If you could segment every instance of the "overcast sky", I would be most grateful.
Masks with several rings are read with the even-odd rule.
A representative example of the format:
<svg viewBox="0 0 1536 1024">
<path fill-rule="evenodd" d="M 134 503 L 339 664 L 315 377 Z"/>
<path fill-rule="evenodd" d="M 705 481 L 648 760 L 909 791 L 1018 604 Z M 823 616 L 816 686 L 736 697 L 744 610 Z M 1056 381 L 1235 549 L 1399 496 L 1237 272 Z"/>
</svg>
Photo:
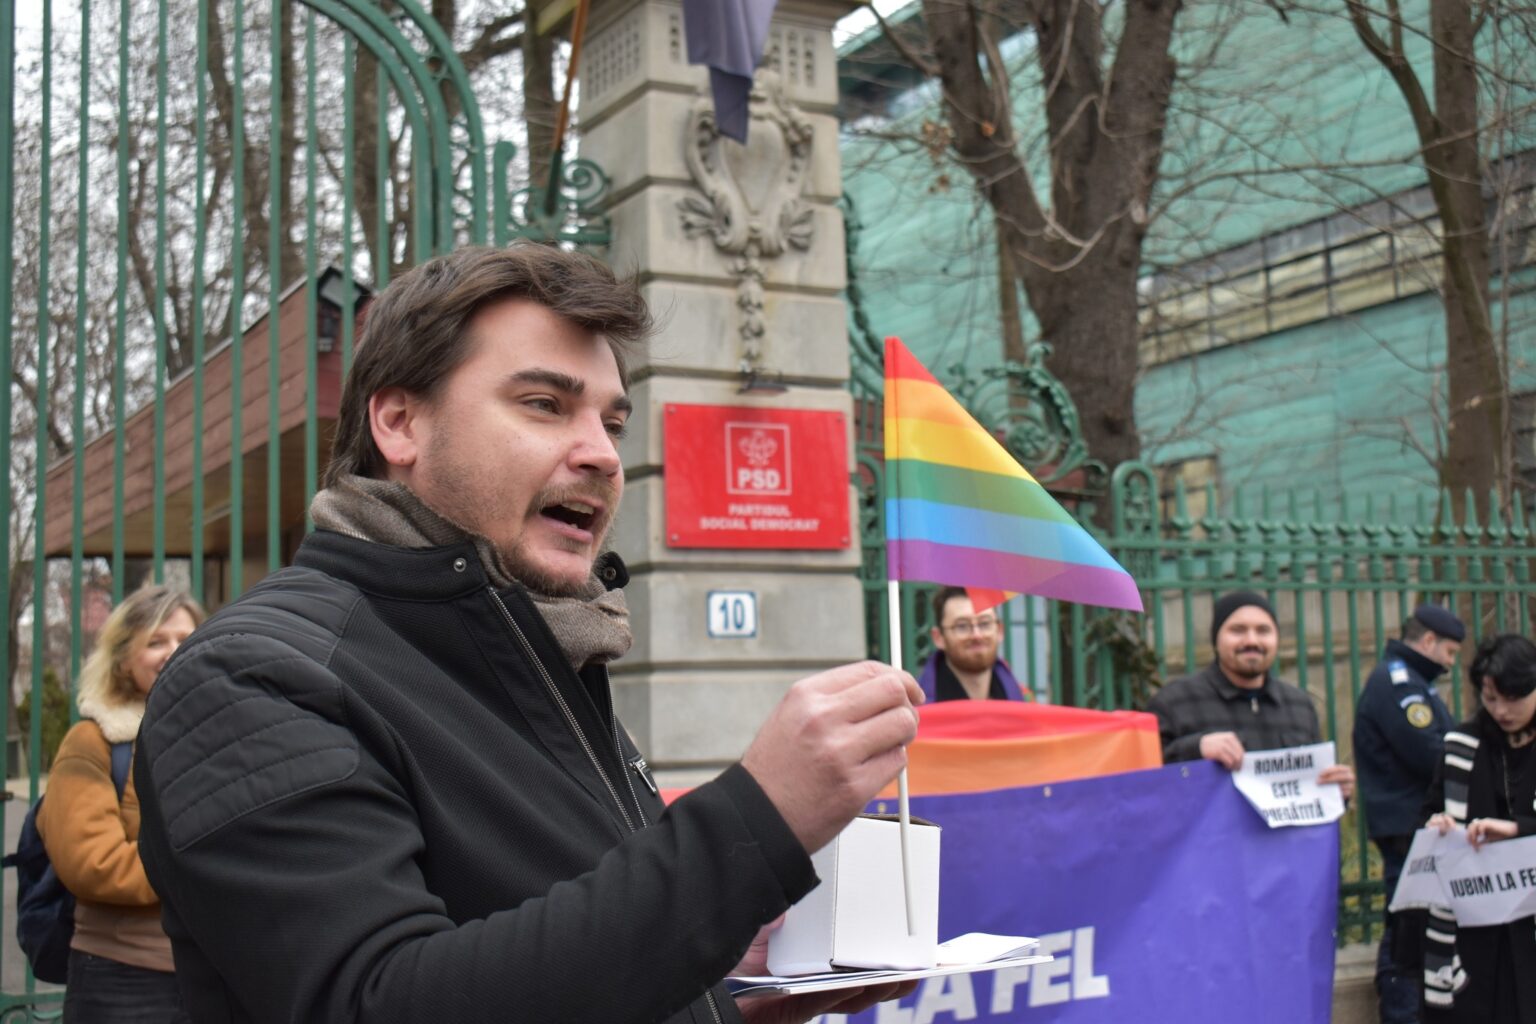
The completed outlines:
<svg viewBox="0 0 1536 1024">
<path fill-rule="evenodd" d="M 834 44 L 839 46 L 847 40 L 875 23 L 874 16 L 866 6 L 855 11 L 838 22 L 834 30 Z M 910 2 L 916 2 L 916 0 L 874 0 L 874 5 L 880 12 L 882 16 L 887 15 Z"/>
<path fill-rule="evenodd" d="M 15 0 L 19 49 L 35 48 L 39 45 L 43 16 L 43 0 Z M 853 12 L 838 22 L 833 32 L 834 44 L 839 45 L 874 24 L 874 15 L 865 7 Z M 55 31 L 60 31 L 64 25 L 74 26 L 77 22 L 75 0 L 55 0 L 54 7 Z M 874 5 L 883 14 L 887 14 L 915 0 L 874 0 Z"/>
</svg>

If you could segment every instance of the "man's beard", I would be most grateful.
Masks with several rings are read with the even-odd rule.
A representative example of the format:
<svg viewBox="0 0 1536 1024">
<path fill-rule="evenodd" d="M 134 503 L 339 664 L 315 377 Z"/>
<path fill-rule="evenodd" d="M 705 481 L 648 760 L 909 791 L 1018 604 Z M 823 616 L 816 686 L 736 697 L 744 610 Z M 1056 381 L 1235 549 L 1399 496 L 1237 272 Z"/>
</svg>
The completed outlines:
<svg viewBox="0 0 1536 1024">
<path fill-rule="evenodd" d="M 578 582 L 560 577 L 541 568 L 532 554 L 525 550 L 529 532 L 524 528 L 510 545 L 495 544 L 485 526 L 503 512 L 494 486 L 488 486 L 490 472 L 459 460 L 451 434 L 434 435 L 428 453 L 430 463 L 437 467 L 434 476 L 440 505 L 433 510 L 466 532 L 486 540 L 493 548 L 505 574 L 537 593 L 555 597 L 581 596 L 591 580 L 590 572 Z M 572 500 L 592 499 L 604 508 L 604 520 L 592 522 L 590 529 L 598 539 L 592 561 L 607 549 L 612 525 L 617 513 L 620 490 L 607 479 L 595 479 L 583 486 L 546 487 L 537 492 L 522 511 L 525 524 L 542 509 Z"/>
<path fill-rule="evenodd" d="M 1264 677 L 1273 663 L 1274 658 L 1272 653 L 1258 650 L 1241 650 L 1236 652 L 1224 662 L 1224 666 L 1231 674 L 1240 678 L 1253 679 Z M 1249 655 L 1256 655 L 1259 668 L 1251 670 L 1244 664 Z"/>
<path fill-rule="evenodd" d="M 578 597 L 584 594 L 592 578 L 590 574 L 580 582 L 574 582 L 543 571 L 533 560 L 523 553 L 521 540 L 509 547 L 496 547 L 496 553 L 503 569 L 511 579 L 518 581 L 535 593 L 551 597 Z M 606 528 L 599 541 L 597 553 L 593 560 L 610 550 L 609 544 L 611 529 Z M 608 528 L 613 524 L 610 517 Z"/>
<path fill-rule="evenodd" d="M 990 648 L 975 650 L 958 647 L 946 652 L 946 656 L 951 666 L 967 672 L 978 672 L 990 670 L 996 659 L 996 648 Z"/>
</svg>

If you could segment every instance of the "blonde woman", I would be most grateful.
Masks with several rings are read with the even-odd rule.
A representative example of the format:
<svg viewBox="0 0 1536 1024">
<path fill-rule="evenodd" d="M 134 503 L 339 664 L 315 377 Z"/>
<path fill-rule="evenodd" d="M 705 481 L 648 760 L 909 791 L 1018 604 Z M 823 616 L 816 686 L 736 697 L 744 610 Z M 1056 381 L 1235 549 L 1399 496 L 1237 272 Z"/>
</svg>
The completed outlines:
<svg viewBox="0 0 1536 1024">
<path fill-rule="evenodd" d="M 170 943 L 160 924 L 160 901 L 148 882 L 138 851 L 139 805 L 130 774 L 120 796 L 112 772 L 112 745 L 135 741 L 148 694 L 164 664 L 205 616 L 200 606 L 184 593 L 161 586 L 146 586 L 125 599 L 110 615 L 82 672 L 77 701 L 82 720 L 65 735 L 52 766 L 47 794 L 35 822 L 57 875 L 77 899 L 63 1018 L 66 1024 L 114 1024 L 185 1021 L 176 987 Z"/>
</svg>

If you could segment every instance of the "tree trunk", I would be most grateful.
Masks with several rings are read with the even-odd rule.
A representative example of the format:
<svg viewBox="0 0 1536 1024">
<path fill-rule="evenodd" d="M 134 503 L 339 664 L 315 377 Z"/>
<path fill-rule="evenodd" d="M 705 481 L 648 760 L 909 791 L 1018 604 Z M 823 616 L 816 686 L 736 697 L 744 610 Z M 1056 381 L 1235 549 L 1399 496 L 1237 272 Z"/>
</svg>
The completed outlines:
<svg viewBox="0 0 1536 1024">
<path fill-rule="evenodd" d="M 998 279 L 1000 330 L 1002 340 L 1004 361 L 1022 363 L 1027 363 L 1028 353 L 1024 338 L 1021 309 L 1018 292 L 1019 279 L 1010 248 L 1004 241 L 1006 234 L 1001 223 L 995 225 L 998 241 Z"/>
<path fill-rule="evenodd" d="M 382 124 L 377 100 L 380 71 L 377 59 L 360 46 L 356 53 L 353 152 L 355 203 L 375 283 L 382 279 L 379 255 L 380 237 L 378 226 L 382 183 L 377 171 L 377 147 Z"/>
<path fill-rule="evenodd" d="M 1133 401 L 1138 365 L 1137 281 L 1151 198 L 1161 160 L 1163 132 L 1176 67 L 1168 52 L 1179 4 L 1176 0 L 1128 0 L 1120 46 L 1106 68 L 1101 5 L 1067 0 L 1038 0 L 1018 5 L 1034 31 L 1042 100 L 1049 132 L 1050 186 L 1048 201 L 1038 195 L 1015 140 L 1011 84 L 998 42 L 1017 26 L 1003 22 L 998 4 L 924 0 L 924 13 L 956 156 L 992 209 L 1008 264 L 1022 283 L 1044 339 L 1054 347 L 1048 364 L 1077 403 L 1089 454 L 1110 467 L 1140 456 Z M 1005 337 L 1009 286 L 1003 282 Z"/>
<path fill-rule="evenodd" d="M 11 565 L 9 585 L 10 606 L 7 610 L 8 654 L 6 669 L 6 690 L 5 699 L 7 732 L 17 724 L 19 719 L 16 694 L 17 671 L 19 666 L 19 617 L 30 601 L 33 564 L 30 559 L 19 559 Z M 9 766 L 0 766 L 7 771 Z"/>
<path fill-rule="evenodd" d="M 1473 8 L 1460 0 L 1432 0 L 1430 8 L 1434 56 L 1434 95 L 1439 138 L 1425 145 L 1425 159 L 1443 230 L 1442 264 L 1446 319 L 1446 357 L 1448 390 L 1447 445 L 1440 472 L 1441 483 L 1459 497 L 1469 488 L 1475 494 L 1480 520 L 1487 523 L 1489 494 L 1509 498 L 1511 451 L 1507 424 L 1506 383 L 1493 332 L 1489 308 L 1490 260 L 1478 135 L 1478 77 L 1473 59 Z"/>
<path fill-rule="evenodd" d="M 296 232 L 304 222 L 301 203 L 296 202 L 293 186 L 295 168 L 297 163 L 299 94 L 296 51 L 300 43 L 296 6 L 292 0 L 277 0 L 275 15 L 280 17 L 281 49 L 279 68 L 281 79 L 281 123 L 279 135 L 279 204 L 279 250 L 277 254 L 277 266 L 274 270 L 276 287 L 280 290 L 299 280 L 303 274 L 305 265 L 302 251 L 296 239 Z"/>
<path fill-rule="evenodd" d="M 553 53 L 556 39 L 552 32 L 541 36 L 535 30 L 530 18 L 522 38 L 523 51 L 524 116 L 527 134 L 527 152 L 530 182 L 538 187 L 546 183 L 553 153 L 553 136 L 558 110 L 553 83 Z"/>
<path fill-rule="evenodd" d="M 1135 421 L 1134 404 L 1138 367 L 1137 263 L 1106 258 L 1085 261 L 1070 272 L 1025 274 L 1026 287 L 1043 335 L 1053 347 L 1046 366 L 1068 387 L 1077 407 L 1088 453 L 1109 467 L 1140 457 L 1140 440 Z"/>
<path fill-rule="evenodd" d="M 1431 0 L 1429 9 L 1434 73 L 1433 103 L 1404 53 L 1402 20 L 1388 18 L 1385 38 L 1373 26 L 1374 13 L 1357 0 L 1345 0 L 1356 35 L 1397 84 L 1413 120 L 1442 229 L 1442 287 L 1446 316 L 1447 444 L 1439 469 L 1442 485 L 1454 491 L 1457 514 L 1463 512 L 1462 495 L 1470 488 L 1480 520 L 1487 522 L 1489 493 L 1497 492 L 1502 503 L 1511 497 L 1513 456 L 1508 421 L 1508 388 L 1494 335 L 1488 301 L 1490 272 L 1488 232 L 1481 187 L 1484 177 L 1480 159 L 1474 8 L 1461 0 Z"/>
</svg>

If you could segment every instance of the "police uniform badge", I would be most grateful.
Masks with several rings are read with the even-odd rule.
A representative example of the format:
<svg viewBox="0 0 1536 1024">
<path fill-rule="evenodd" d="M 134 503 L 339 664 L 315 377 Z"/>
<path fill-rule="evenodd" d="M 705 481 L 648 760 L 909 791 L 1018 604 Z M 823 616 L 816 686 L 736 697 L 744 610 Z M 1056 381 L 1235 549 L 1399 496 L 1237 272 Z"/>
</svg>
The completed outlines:
<svg viewBox="0 0 1536 1024">
<path fill-rule="evenodd" d="M 1408 722 L 1416 728 L 1423 729 L 1431 725 L 1434 719 L 1433 711 L 1428 703 L 1420 701 L 1409 704 L 1405 710 Z"/>
</svg>

